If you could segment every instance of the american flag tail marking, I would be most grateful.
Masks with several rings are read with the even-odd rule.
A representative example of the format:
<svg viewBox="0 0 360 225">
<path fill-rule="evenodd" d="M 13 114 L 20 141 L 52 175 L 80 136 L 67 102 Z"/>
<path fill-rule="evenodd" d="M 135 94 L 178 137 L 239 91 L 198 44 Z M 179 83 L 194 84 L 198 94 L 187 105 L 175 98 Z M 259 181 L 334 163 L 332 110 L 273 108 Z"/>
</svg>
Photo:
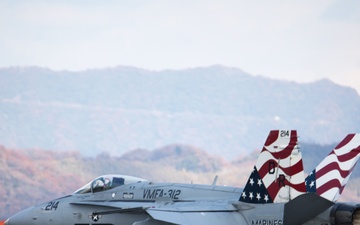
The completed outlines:
<svg viewBox="0 0 360 225">
<path fill-rule="evenodd" d="M 329 154 L 312 172 L 306 179 L 306 186 L 307 192 L 315 193 L 331 201 L 336 202 L 343 190 L 360 156 L 360 134 L 348 134 Z"/>
<path fill-rule="evenodd" d="M 301 151 L 299 151 L 297 139 L 297 130 L 272 130 L 269 134 L 247 183 L 239 200 L 244 202 L 255 203 L 287 202 L 299 195 L 305 193 L 306 191 L 304 179 L 304 174 Z"/>
</svg>

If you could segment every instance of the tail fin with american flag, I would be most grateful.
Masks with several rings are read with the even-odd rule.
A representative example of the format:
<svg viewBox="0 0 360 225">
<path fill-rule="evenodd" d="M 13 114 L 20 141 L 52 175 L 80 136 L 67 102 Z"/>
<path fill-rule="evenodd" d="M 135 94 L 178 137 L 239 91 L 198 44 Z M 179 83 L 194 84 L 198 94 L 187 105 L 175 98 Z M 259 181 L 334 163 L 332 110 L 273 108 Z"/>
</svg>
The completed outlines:
<svg viewBox="0 0 360 225">
<path fill-rule="evenodd" d="M 297 131 L 295 130 L 272 130 L 269 134 L 257 161 L 239 200 L 240 201 L 251 203 L 260 203 L 287 202 L 293 199 L 299 195 L 305 193 L 306 189 L 304 180 L 305 179 L 301 153 L 298 148 Z"/>
<path fill-rule="evenodd" d="M 336 202 L 343 190 L 360 156 L 360 134 L 348 134 L 329 154 L 308 176 L 305 180 L 307 192 L 311 193 L 315 193 L 322 197 L 334 202 Z"/>
</svg>

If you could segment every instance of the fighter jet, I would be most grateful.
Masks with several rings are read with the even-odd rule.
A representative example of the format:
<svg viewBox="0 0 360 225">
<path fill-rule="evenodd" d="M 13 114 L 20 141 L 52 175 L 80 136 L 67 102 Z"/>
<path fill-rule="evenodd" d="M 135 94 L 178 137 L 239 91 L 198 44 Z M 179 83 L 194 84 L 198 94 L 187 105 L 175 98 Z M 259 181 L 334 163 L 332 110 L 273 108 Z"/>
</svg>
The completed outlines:
<svg viewBox="0 0 360 225">
<path fill-rule="evenodd" d="M 301 153 L 298 147 L 297 132 L 293 130 L 275 130 L 270 132 L 254 168 L 244 189 L 226 186 L 217 186 L 215 179 L 212 185 L 173 183 L 155 183 L 136 177 L 121 175 L 106 175 L 98 177 L 70 195 L 35 206 L 20 212 L 7 219 L 4 225 L 153 225 L 169 225 L 173 224 L 190 225 L 216 225 L 220 224 L 239 225 L 298 225 L 302 224 L 321 225 L 360 224 L 360 205 L 354 205 L 334 202 L 343 189 L 359 157 L 360 149 L 360 134 L 350 134 L 331 152 L 305 181 Z"/>
</svg>

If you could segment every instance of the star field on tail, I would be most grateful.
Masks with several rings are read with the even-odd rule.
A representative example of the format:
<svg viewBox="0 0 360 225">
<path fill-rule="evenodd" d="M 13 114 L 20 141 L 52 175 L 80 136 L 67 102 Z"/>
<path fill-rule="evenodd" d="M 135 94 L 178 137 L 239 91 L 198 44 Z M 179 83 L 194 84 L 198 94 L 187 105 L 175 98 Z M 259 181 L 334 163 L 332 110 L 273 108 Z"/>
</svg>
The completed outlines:
<svg viewBox="0 0 360 225">
<path fill-rule="evenodd" d="M 307 193 L 316 193 L 316 173 L 314 169 L 308 176 L 305 180 L 306 189 Z"/>
<path fill-rule="evenodd" d="M 251 203 L 271 203 L 272 201 L 265 186 L 264 185 L 256 168 L 255 166 L 254 169 L 246 185 L 240 198 L 240 201 Z"/>
</svg>

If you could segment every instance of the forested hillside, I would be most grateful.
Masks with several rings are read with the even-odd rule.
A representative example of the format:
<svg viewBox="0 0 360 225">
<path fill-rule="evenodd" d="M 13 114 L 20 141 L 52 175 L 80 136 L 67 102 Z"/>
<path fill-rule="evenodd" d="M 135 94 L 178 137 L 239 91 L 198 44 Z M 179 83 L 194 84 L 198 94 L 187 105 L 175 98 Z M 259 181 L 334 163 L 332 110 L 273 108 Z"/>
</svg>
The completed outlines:
<svg viewBox="0 0 360 225">
<path fill-rule="evenodd" d="M 143 149 L 136 149 L 119 156 L 114 156 L 108 153 L 101 153 L 94 157 L 85 156 L 77 152 L 59 152 L 35 149 L 18 150 L 10 149 L 0 146 L 0 178 L 2 186 L 0 190 L 0 220 L 5 218 L 20 210 L 73 192 L 97 176 L 104 174 L 126 174 L 141 177 L 154 182 L 170 182 L 211 184 L 215 176 L 219 174 L 218 185 L 223 185 L 243 187 L 249 177 L 260 150 L 255 150 L 246 155 L 240 155 L 231 161 L 218 156 L 211 155 L 200 149 L 191 146 L 177 145 L 172 145 L 150 151 Z M 334 146 L 321 146 L 313 144 L 304 144 L 302 148 L 306 173 L 311 171 Z M 355 172 L 351 178 L 350 182 L 345 190 L 341 200 L 360 202 L 360 183 L 359 174 L 355 168 Z"/>
</svg>

